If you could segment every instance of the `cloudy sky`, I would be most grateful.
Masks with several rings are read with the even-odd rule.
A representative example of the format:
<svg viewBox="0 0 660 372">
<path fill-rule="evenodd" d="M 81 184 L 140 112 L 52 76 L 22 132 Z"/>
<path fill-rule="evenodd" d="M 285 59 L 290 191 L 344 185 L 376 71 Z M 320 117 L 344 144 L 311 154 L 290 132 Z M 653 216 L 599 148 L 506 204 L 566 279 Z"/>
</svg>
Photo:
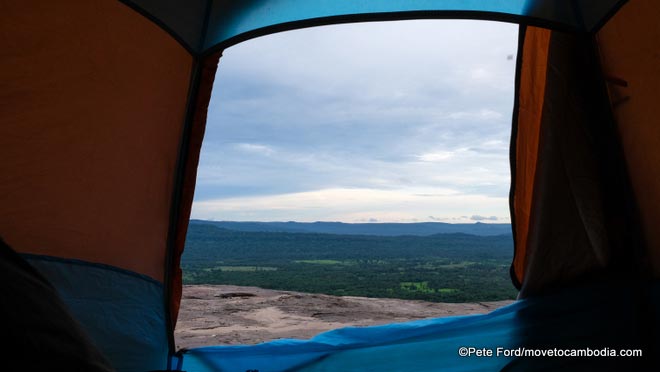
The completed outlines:
<svg viewBox="0 0 660 372">
<path fill-rule="evenodd" d="M 508 153 L 518 26 L 496 22 L 439 20 L 354 24 L 322 27 L 286 32 L 251 40 L 227 49 L 220 63 L 211 102 L 199 170 L 192 218 L 250 221 L 284 221 L 403 222 L 426 221 L 459 222 L 509 222 L 508 191 L 510 182 Z"/>
</svg>

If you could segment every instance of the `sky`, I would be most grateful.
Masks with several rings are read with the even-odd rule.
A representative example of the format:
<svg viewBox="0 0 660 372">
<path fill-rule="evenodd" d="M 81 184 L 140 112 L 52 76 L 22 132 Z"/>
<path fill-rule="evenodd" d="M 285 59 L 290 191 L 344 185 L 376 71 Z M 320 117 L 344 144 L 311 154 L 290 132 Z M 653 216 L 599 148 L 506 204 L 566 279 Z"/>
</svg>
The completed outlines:
<svg viewBox="0 0 660 372">
<path fill-rule="evenodd" d="M 494 22 L 455 20 L 426 20 L 336 25 L 285 32 L 250 40 L 224 50 L 216 76 L 198 172 L 192 218 L 213 220 L 262 221 L 418 222 L 429 221 L 456 223 L 477 222 L 510 223 L 508 200 L 510 180 L 508 155 L 513 101 L 518 25 Z"/>
</svg>

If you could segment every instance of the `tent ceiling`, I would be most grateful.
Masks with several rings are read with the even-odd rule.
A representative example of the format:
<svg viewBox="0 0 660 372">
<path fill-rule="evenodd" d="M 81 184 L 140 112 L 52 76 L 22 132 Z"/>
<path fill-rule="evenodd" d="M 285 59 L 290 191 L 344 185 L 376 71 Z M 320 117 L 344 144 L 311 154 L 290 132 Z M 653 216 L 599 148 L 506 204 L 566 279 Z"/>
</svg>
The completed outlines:
<svg viewBox="0 0 660 372">
<path fill-rule="evenodd" d="M 436 18 L 460 18 L 483 19 L 528 23 L 545 27 L 588 32 L 596 30 L 625 0 L 478 0 L 362 0 L 358 1 L 318 0 L 239 0 L 122 0 L 166 29 L 190 51 L 196 53 L 206 53 L 215 49 L 223 48 L 250 38 L 277 31 L 333 23 L 381 20 Z"/>
</svg>

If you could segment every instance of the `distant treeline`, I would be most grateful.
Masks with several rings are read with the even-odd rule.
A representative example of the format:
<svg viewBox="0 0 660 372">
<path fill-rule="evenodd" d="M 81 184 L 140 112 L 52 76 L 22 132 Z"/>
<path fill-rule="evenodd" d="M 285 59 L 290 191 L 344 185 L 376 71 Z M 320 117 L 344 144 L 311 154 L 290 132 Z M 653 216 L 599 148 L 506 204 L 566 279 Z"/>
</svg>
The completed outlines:
<svg viewBox="0 0 660 372">
<path fill-rule="evenodd" d="M 459 233 L 482 236 L 511 235 L 511 224 L 479 223 L 467 223 L 453 224 L 437 222 L 402 223 L 353 223 L 331 222 L 260 222 L 191 220 L 192 224 L 211 224 L 217 227 L 236 231 L 259 232 L 319 233 L 349 235 L 401 236 L 406 235 L 427 236 L 436 234 Z"/>
</svg>

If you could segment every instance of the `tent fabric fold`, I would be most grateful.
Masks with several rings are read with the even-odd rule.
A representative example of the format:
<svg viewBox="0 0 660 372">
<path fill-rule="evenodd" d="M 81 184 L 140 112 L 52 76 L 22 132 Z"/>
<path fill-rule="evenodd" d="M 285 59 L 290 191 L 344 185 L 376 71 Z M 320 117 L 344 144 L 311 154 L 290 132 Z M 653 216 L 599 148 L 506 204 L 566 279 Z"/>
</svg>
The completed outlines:
<svg viewBox="0 0 660 372">
<path fill-rule="evenodd" d="M 624 184 L 627 175 L 617 137 L 606 91 L 599 70 L 592 36 L 553 31 L 549 37 L 547 67 L 540 67 L 546 74 L 543 86 L 543 109 L 534 117 L 519 116 L 518 135 L 529 135 L 519 129 L 525 127 L 539 128 L 538 133 L 531 133 L 531 139 L 525 138 L 516 140 L 530 142 L 538 138 L 534 180 L 516 188 L 523 195 L 525 188 L 533 193 L 529 210 L 526 241 L 517 241 L 517 248 L 524 246 L 514 259 L 523 261 L 524 265 L 514 263 L 514 267 L 525 267 L 524 279 L 518 278 L 523 284 L 520 295 L 524 297 L 544 290 L 569 284 L 584 276 L 605 270 L 634 272 L 637 266 L 628 260 L 623 250 L 635 248 L 625 241 L 627 222 L 623 217 L 625 213 L 625 202 L 632 203 L 632 198 Z"/>
<path fill-rule="evenodd" d="M 512 267 L 512 272 L 516 282 L 522 283 L 524 278 L 524 269 L 526 265 L 526 254 L 530 223 L 533 194 L 538 155 L 541 118 L 545 94 L 545 84 L 549 43 L 551 32 L 550 30 L 533 27 L 526 27 L 521 30 L 521 35 L 524 39 L 518 62 L 520 66 L 517 101 L 518 110 L 514 114 L 517 121 L 513 123 L 515 137 L 511 139 L 515 144 L 512 159 L 514 165 L 512 171 L 512 184 L 513 192 L 511 196 L 513 204 L 512 215 L 515 226 L 515 237 L 516 247 Z"/>
<path fill-rule="evenodd" d="M 181 170 L 181 183 L 180 194 L 176 196 L 179 203 L 173 236 L 174 240 L 170 269 L 171 276 L 169 285 L 171 321 L 172 330 L 175 326 L 181 297 L 182 279 L 182 272 L 180 266 L 180 261 L 184 248 L 188 225 L 193 199 L 200 153 L 205 129 L 207 111 L 210 100 L 214 79 L 221 53 L 216 53 L 205 58 L 200 62 L 196 72 L 197 76 L 197 94 L 191 98 L 192 103 L 189 115 L 187 130 L 184 141 L 185 146 L 180 150 L 186 154 L 181 161 L 185 163 Z"/>
</svg>

